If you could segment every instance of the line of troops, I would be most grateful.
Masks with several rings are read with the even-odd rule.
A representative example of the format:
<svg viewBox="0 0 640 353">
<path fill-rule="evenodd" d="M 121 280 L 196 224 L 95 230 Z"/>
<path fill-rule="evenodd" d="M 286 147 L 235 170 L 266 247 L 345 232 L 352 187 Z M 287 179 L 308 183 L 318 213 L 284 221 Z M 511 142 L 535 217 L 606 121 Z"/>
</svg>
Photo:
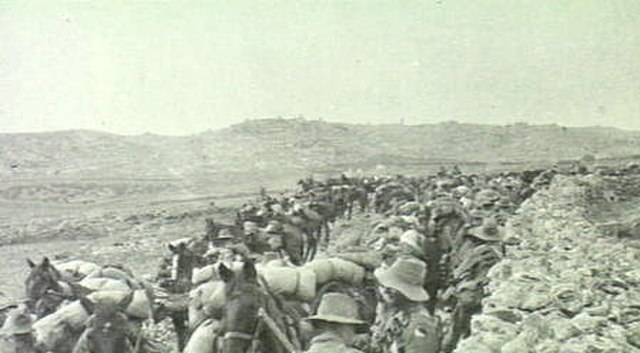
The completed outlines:
<svg viewBox="0 0 640 353">
<path fill-rule="evenodd" d="M 317 334 L 311 339 L 308 353 L 340 352 L 397 353 L 448 353 L 453 351 L 459 340 L 470 334 L 471 317 L 480 311 L 488 271 L 505 253 L 503 225 L 516 207 L 515 202 L 510 202 L 494 189 L 481 190 L 474 194 L 470 187 L 462 185 L 455 188 L 438 190 L 433 199 L 423 204 L 415 202 L 392 202 L 390 214 L 412 206 L 417 210 L 424 209 L 427 204 L 434 210 L 450 207 L 458 208 L 469 217 L 458 233 L 448 235 L 447 245 L 442 245 L 445 231 L 438 226 L 438 214 L 434 212 L 425 218 L 413 217 L 414 224 L 403 232 L 396 243 L 384 237 L 378 242 L 383 244 L 377 247 L 383 254 L 392 253 L 374 273 L 377 286 L 378 300 L 375 323 L 370 328 L 358 315 L 358 303 L 351 297 L 338 293 L 328 293 L 323 296 L 316 314 L 310 318 Z M 508 180 L 498 178 L 498 182 L 510 182 L 516 179 Z M 443 315 L 443 309 L 450 312 Z M 419 211 L 412 216 L 420 215 Z"/>
<path fill-rule="evenodd" d="M 441 242 L 437 221 L 433 214 L 403 232 L 395 244 L 385 243 L 380 250 L 384 252 L 393 247 L 392 253 L 374 273 L 377 285 L 378 299 L 375 322 L 371 327 L 359 317 L 358 303 L 350 296 L 339 293 L 327 293 L 323 295 L 316 313 L 309 318 L 315 331 L 306 353 L 342 352 L 393 353 L 448 353 L 453 351 L 458 341 L 470 334 L 471 316 L 480 311 L 487 272 L 504 254 L 505 250 L 502 226 L 521 200 L 514 203 L 505 202 L 499 193 L 481 191 L 474 194 L 467 185 L 442 191 L 424 204 L 430 204 L 438 198 L 448 198 L 470 213 L 470 220 L 459 237 L 450 239 L 446 252 L 435 244 Z M 31 352 L 27 347 L 33 347 L 33 317 L 25 307 L 11 312 L 0 331 L 5 341 L 9 340 L 15 352 Z M 392 214 L 408 204 L 396 201 L 390 204 Z M 279 244 L 274 240 L 266 250 L 279 249 Z M 442 315 L 442 308 L 453 307 L 449 315 Z M 231 240 L 231 236 L 223 236 L 218 241 Z M 541 177 L 550 181 L 549 172 Z M 208 255 L 221 256 L 219 251 Z M 277 226 L 269 229 L 277 232 Z M 448 326 L 443 320 L 450 320 Z"/>
<path fill-rule="evenodd" d="M 381 211 L 388 215 L 389 224 L 399 220 L 405 230 L 398 236 L 381 236 L 373 246 L 383 255 L 384 263 L 372 273 L 377 285 L 378 301 L 375 321 L 372 326 L 359 317 L 361 303 L 346 294 L 326 293 L 322 297 L 316 313 L 308 319 L 313 324 L 314 334 L 308 345 L 307 353 L 340 352 L 395 353 L 451 353 L 460 339 L 470 334 L 470 323 L 472 315 L 480 311 L 487 271 L 500 259 L 504 252 L 503 225 L 521 200 L 511 202 L 494 188 L 473 191 L 473 184 L 459 185 L 440 182 L 427 202 L 391 199 Z M 205 254 L 209 262 L 232 261 L 238 253 L 265 261 L 277 258 L 286 261 L 287 255 L 282 250 L 278 235 L 282 230 L 281 225 L 276 221 L 270 222 L 263 232 L 258 232 L 255 223 L 245 222 L 245 242 L 238 243 L 230 232 L 220 232 L 215 240 L 216 246 Z M 444 231 L 439 226 L 439 217 L 443 214 L 455 211 L 450 208 L 458 209 L 465 217 L 459 238 L 454 235 L 443 243 Z M 519 189 L 529 186 L 518 182 L 516 177 L 493 179 L 482 183 L 503 183 Z M 434 181 L 450 179 L 450 175 L 444 174 Z M 551 177 L 547 174 L 542 176 L 545 181 L 549 182 Z M 442 309 L 453 311 L 443 315 Z"/>
</svg>

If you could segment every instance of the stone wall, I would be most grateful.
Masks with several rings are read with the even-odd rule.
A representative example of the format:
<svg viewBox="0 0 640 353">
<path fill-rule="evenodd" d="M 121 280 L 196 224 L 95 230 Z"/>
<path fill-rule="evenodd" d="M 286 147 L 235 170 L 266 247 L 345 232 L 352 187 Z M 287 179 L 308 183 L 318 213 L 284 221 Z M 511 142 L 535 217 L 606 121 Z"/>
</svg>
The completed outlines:
<svg viewBox="0 0 640 353">
<path fill-rule="evenodd" d="M 508 237 L 519 239 L 519 245 L 510 247 L 505 259 L 492 268 L 489 274 L 491 282 L 486 289 L 488 295 L 483 301 L 483 312 L 472 319 L 472 335 L 459 344 L 455 353 L 581 353 L 586 352 L 621 353 L 640 352 L 640 253 L 637 241 L 629 239 L 624 240 L 604 235 L 587 217 L 592 211 L 589 206 L 591 180 L 583 178 L 557 176 L 548 190 L 542 190 L 525 202 L 507 225 Z"/>
</svg>

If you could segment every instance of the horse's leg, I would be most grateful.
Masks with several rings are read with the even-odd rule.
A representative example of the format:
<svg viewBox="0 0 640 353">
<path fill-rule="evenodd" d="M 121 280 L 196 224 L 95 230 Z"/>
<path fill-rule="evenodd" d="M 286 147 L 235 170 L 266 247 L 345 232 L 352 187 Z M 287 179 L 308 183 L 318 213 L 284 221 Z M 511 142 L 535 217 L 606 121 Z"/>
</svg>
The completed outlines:
<svg viewBox="0 0 640 353">
<path fill-rule="evenodd" d="M 330 240 L 331 226 L 330 221 L 328 220 L 324 222 L 325 235 L 324 240 L 325 243 L 328 244 Z"/>
<path fill-rule="evenodd" d="M 316 254 L 317 249 L 319 240 L 321 239 L 321 226 L 315 230 L 311 232 L 310 231 L 309 242 L 307 252 L 305 259 L 307 261 L 312 261 Z"/>
<path fill-rule="evenodd" d="M 188 310 L 181 310 L 173 313 L 172 312 L 171 319 L 174 327 L 176 331 L 178 351 L 182 352 L 187 342 L 188 326 L 187 322 L 188 322 Z"/>
<path fill-rule="evenodd" d="M 309 239 L 310 244 L 309 245 L 309 251 L 307 255 L 307 261 L 312 261 L 314 258 L 316 254 L 319 240 L 321 235 L 321 223 L 320 225 L 317 229 L 312 232 L 311 231 L 311 235 Z"/>
</svg>

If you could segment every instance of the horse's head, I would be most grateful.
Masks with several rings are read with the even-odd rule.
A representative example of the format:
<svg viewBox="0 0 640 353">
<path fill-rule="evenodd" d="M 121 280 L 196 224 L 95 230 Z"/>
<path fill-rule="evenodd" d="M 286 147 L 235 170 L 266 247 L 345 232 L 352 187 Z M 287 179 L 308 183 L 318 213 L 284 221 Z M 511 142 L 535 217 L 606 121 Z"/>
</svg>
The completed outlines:
<svg viewBox="0 0 640 353">
<path fill-rule="evenodd" d="M 25 281 L 26 295 L 32 305 L 45 294 L 48 289 L 59 290 L 58 282 L 61 277 L 60 273 L 51 264 L 48 258 L 45 256 L 40 264 L 36 264 L 29 259 L 26 260 L 31 270 Z"/>
<path fill-rule="evenodd" d="M 196 261 L 196 254 L 184 243 L 180 243 L 177 245 L 169 244 L 168 247 L 172 254 L 171 271 L 171 279 L 179 285 L 190 285 L 194 266 Z"/>
<path fill-rule="evenodd" d="M 224 353 L 245 353 L 251 345 L 256 331 L 258 322 L 257 315 L 260 308 L 266 306 L 266 297 L 258 283 L 256 270 L 252 262 L 246 261 L 240 271 L 233 271 L 221 263 L 218 271 L 221 279 L 225 282 L 225 290 L 226 304 L 222 313 L 222 322 L 224 334 Z"/>
<path fill-rule="evenodd" d="M 132 301 L 134 292 L 133 291 L 117 303 L 94 303 L 86 298 L 81 298 L 81 302 L 83 306 L 91 315 L 87 322 L 84 334 L 84 341 L 87 351 L 94 353 L 126 353 L 132 351 L 129 343 L 127 339 L 127 318 L 124 311 Z"/>
</svg>

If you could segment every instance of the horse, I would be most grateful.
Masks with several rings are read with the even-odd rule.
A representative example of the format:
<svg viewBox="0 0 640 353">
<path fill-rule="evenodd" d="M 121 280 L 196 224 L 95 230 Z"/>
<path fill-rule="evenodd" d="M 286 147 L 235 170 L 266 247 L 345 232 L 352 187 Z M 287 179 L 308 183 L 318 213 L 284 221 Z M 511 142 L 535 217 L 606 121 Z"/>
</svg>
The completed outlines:
<svg viewBox="0 0 640 353">
<path fill-rule="evenodd" d="M 186 296 L 192 286 L 191 282 L 194 268 L 199 262 L 199 258 L 184 241 L 177 244 L 169 244 L 168 247 L 171 252 L 170 278 L 159 278 L 160 286 L 164 288 L 170 293 L 182 295 Z M 182 351 L 188 339 L 188 309 L 187 305 L 177 306 L 172 303 L 164 303 L 158 300 L 156 309 L 154 313 L 154 321 L 161 321 L 167 317 L 170 318 L 177 336 L 177 343 L 179 351 Z"/>
<path fill-rule="evenodd" d="M 28 258 L 27 263 L 31 270 L 30 271 L 25 281 L 25 287 L 28 300 L 27 302 L 29 309 L 33 310 L 38 300 L 45 295 L 48 290 L 53 290 L 59 292 L 63 292 L 59 282 L 62 278 L 61 273 L 52 265 L 47 257 L 44 257 L 40 264 L 36 264 Z"/>
<path fill-rule="evenodd" d="M 302 350 L 299 321 L 286 314 L 281 301 L 269 292 L 266 281 L 259 280 L 255 266 L 251 261 L 245 261 L 240 271 L 234 271 L 228 268 L 223 264 L 219 266 L 219 274 L 224 284 L 224 295 L 226 299 L 226 305 L 222 308 L 221 319 L 222 349 L 224 353 L 266 352 L 273 353 L 285 353 Z"/>
<path fill-rule="evenodd" d="M 91 315 L 87 321 L 85 328 L 74 348 L 73 353 L 133 353 L 138 352 L 141 344 L 141 330 L 138 333 L 132 345 L 128 328 L 128 320 L 124 312 L 133 299 L 133 291 L 116 303 L 94 303 L 86 298 L 81 298 L 80 301 L 85 310 Z"/>
<path fill-rule="evenodd" d="M 319 199 L 312 199 L 308 204 L 308 208 L 321 216 L 321 227 L 318 231 L 317 242 L 321 239 L 320 233 L 322 228 L 325 230 L 325 241 L 328 242 L 330 237 L 331 229 L 337 218 L 337 208 L 333 202 L 325 200 Z M 307 256 L 307 259 L 312 259 L 314 256 Z M 311 255 L 315 255 L 315 251 L 314 253 Z"/>
</svg>

